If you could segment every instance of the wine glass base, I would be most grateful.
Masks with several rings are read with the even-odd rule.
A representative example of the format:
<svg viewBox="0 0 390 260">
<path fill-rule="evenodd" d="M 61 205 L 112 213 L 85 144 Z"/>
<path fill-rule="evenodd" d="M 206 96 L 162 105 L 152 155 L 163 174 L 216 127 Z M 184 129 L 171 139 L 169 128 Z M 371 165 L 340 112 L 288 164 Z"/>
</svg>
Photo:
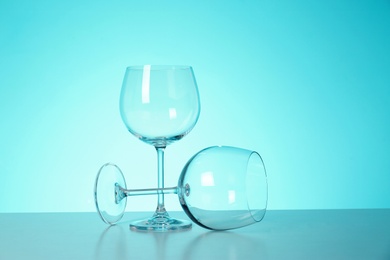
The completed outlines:
<svg viewBox="0 0 390 260">
<path fill-rule="evenodd" d="M 108 163 L 101 167 L 96 178 L 95 183 L 94 195 L 95 199 L 95 203 L 97 211 L 104 222 L 111 225 L 114 224 L 120 220 L 124 214 L 126 206 L 127 200 L 126 196 L 118 197 L 118 193 L 119 187 L 126 189 L 126 183 L 123 175 L 119 167 L 114 164 Z"/>
<path fill-rule="evenodd" d="M 185 220 L 181 220 L 169 217 L 170 216 L 153 216 L 153 217 L 146 219 L 135 221 L 131 223 L 130 224 L 130 229 L 134 231 L 155 232 L 180 231 L 185 231 L 191 229 L 192 225 L 193 224 L 189 221 Z"/>
</svg>

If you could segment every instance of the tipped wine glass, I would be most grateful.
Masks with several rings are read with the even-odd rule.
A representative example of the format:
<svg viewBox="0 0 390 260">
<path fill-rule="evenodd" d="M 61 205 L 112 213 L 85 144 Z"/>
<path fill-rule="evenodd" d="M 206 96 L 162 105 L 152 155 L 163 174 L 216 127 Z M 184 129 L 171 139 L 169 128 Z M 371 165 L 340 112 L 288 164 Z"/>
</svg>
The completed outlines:
<svg viewBox="0 0 390 260">
<path fill-rule="evenodd" d="M 121 117 L 129 132 L 145 143 L 154 146 L 157 153 L 157 185 L 159 189 L 164 189 L 164 151 L 166 147 L 176 141 L 179 141 L 191 131 L 197 122 L 200 112 L 200 103 L 197 85 L 192 67 L 188 66 L 178 66 L 164 65 L 160 66 L 152 65 L 145 65 L 143 66 L 131 66 L 126 69 L 121 90 L 120 99 L 120 111 Z M 158 193 L 157 200 L 157 206 L 154 215 L 147 219 L 132 224 L 132 228 L 143 230 L 187 229 L 191 227 L 191 223 L 187 221 L 175 219 L 169 216 L 164 203 L 164 193 Z"/>
<path fill-rule="evenodd" d="M 266 212 L 268 191 L 265 166 L 260 155 L 256 152 L 240 148 L 224 146 L 215 146 L 204 149 L 193 156 L 183 168 L 176 187 L 147 189 L 127 189 L 124 177 L 120 169 L 115 164 L 104 164 L 99 171 L 95 185 L 95 200 L 98 211 L 103 221 L 109 224 L 114 224 L 122 218 L 128 197 L 133 196 L 146 195 L 177 194 L 182 207 L 190 219 L 202 227 L 213 230 L 225 230 L 237 228 L 253 224 L 262 220 Z M 130 225 L 131 229 L 147 231 L 165 231 L 168 227 L 157 229 L 152 226 L 143 225 L 141 229 L 136 223 Z M 183 229 L 179 226 L 172 225 L 168 230 Z M 102 191 L 97 194 L 97 190 Z"/>
</svg>

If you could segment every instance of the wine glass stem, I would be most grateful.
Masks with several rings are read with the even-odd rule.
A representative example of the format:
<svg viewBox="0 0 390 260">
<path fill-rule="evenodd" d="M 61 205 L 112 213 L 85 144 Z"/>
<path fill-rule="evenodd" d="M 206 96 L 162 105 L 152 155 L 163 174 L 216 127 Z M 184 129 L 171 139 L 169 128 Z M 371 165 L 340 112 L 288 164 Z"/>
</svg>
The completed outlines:
<svg viewBox="0 0 390 260">
<path fill-rule="evenodd" d="M 157 170 L 158 177 L 157 175 L 158 181 L 158 188 L 160 191 L 158 191 L 158 202 L 157 206 L 156 213 L 157 214 L 161 213 L 162 214 L 166 213 L 164 202 L 164 194 L 161 190 L 165 189 L 164 188 L 164 153 L 165 147 L 156 147 L 157 155 L 157 162 L 158 172 Z"/>
<path fill-rule="evenodd" d="M 121 187 L 119 187 L 120 191 L 124 195 L 120 195 L 123 197 L 121 198 L 132 196 L 138 196 L 151 195 L 155 195 L 160 193 L 167 194 L 177 194 L 178 192 L 178 188 L 176 187 L 169 187 L 161 189 L 156 188 L 138 189 L 125 189 Z"/>
</svg>

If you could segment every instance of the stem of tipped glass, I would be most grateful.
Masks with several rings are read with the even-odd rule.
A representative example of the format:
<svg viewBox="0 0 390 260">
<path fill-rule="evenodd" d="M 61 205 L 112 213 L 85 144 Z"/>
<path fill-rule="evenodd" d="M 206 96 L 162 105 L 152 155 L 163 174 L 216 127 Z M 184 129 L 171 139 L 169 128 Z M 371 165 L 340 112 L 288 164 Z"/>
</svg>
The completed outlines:
<svg viewBox="0 0 390 260">
<path fill-rule="evenodd" d="M 166 194 L 177 194 L 178 192 L 178 187 L 158 188 L 138 189 L 125 189 L 118 184 L 116 184 L 116 203 L 119 203 L 124 197 L 133 196 L 153 195 Z"/>
<path fill-rule="evenodd" d="M 122 187 L 117 183 L 115 185 L 115 201 L 118 205 L 123 198 L 131 196 L 155 195 L 164 194 L 162 195 L 169 194 L 179 194 L 177 193 L 182 192 L 187 196 L 189 196 L 190 192 L 190 188 L 189 184 L 187 184 L 179 190 L 178 186 L 175 187 L 159 188 L 135 189 L 126 189 Z"/>
</svg>

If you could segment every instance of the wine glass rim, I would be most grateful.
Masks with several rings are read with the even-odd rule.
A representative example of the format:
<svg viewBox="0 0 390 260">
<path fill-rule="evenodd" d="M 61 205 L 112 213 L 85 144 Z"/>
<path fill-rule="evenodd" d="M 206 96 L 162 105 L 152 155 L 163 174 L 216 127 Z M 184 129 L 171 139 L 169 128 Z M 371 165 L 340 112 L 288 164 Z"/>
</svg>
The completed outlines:
<svg viewBox="0 0 390 260">
<path fill-rule="evenodd" d="M 151 70 L 185 70 L 192 69 L 192 67 L 188 65 L 161 65 L 147 64 L 145 65 L 135 65 L 127 66 L 126 70 L 145 70 L 143 69 L 148 68 Z"/>
<path fill-rule="evenodd" d="M 266 191 L 264 206 L 263 213 L 260 217 L 258 217 L 253 214 L 253 210 L 251 206 L 249 204 L 249 199 L 247 199 L 248 203 L 247 204 L 248 211 L 250 212 L 252 219 L 256 222 L 260 222 L 264 217 L 265 216 L 268 204 L 268 178 L 266 168 L 262 157 L 257 151 L 249 150 L 247 151 L 250 152 L 250 153 L 247 159 L 247 167 L 246 171 L 248 171 L 248 167 L 250 162 L 250 160 L 252 157 L 253 156 L 259 159 L 260 159 L 261 164 L 264 172 L 264 179 Z M 246 172 L 247 174 L 249 173 L 247 172 Z"/>
</svg>

